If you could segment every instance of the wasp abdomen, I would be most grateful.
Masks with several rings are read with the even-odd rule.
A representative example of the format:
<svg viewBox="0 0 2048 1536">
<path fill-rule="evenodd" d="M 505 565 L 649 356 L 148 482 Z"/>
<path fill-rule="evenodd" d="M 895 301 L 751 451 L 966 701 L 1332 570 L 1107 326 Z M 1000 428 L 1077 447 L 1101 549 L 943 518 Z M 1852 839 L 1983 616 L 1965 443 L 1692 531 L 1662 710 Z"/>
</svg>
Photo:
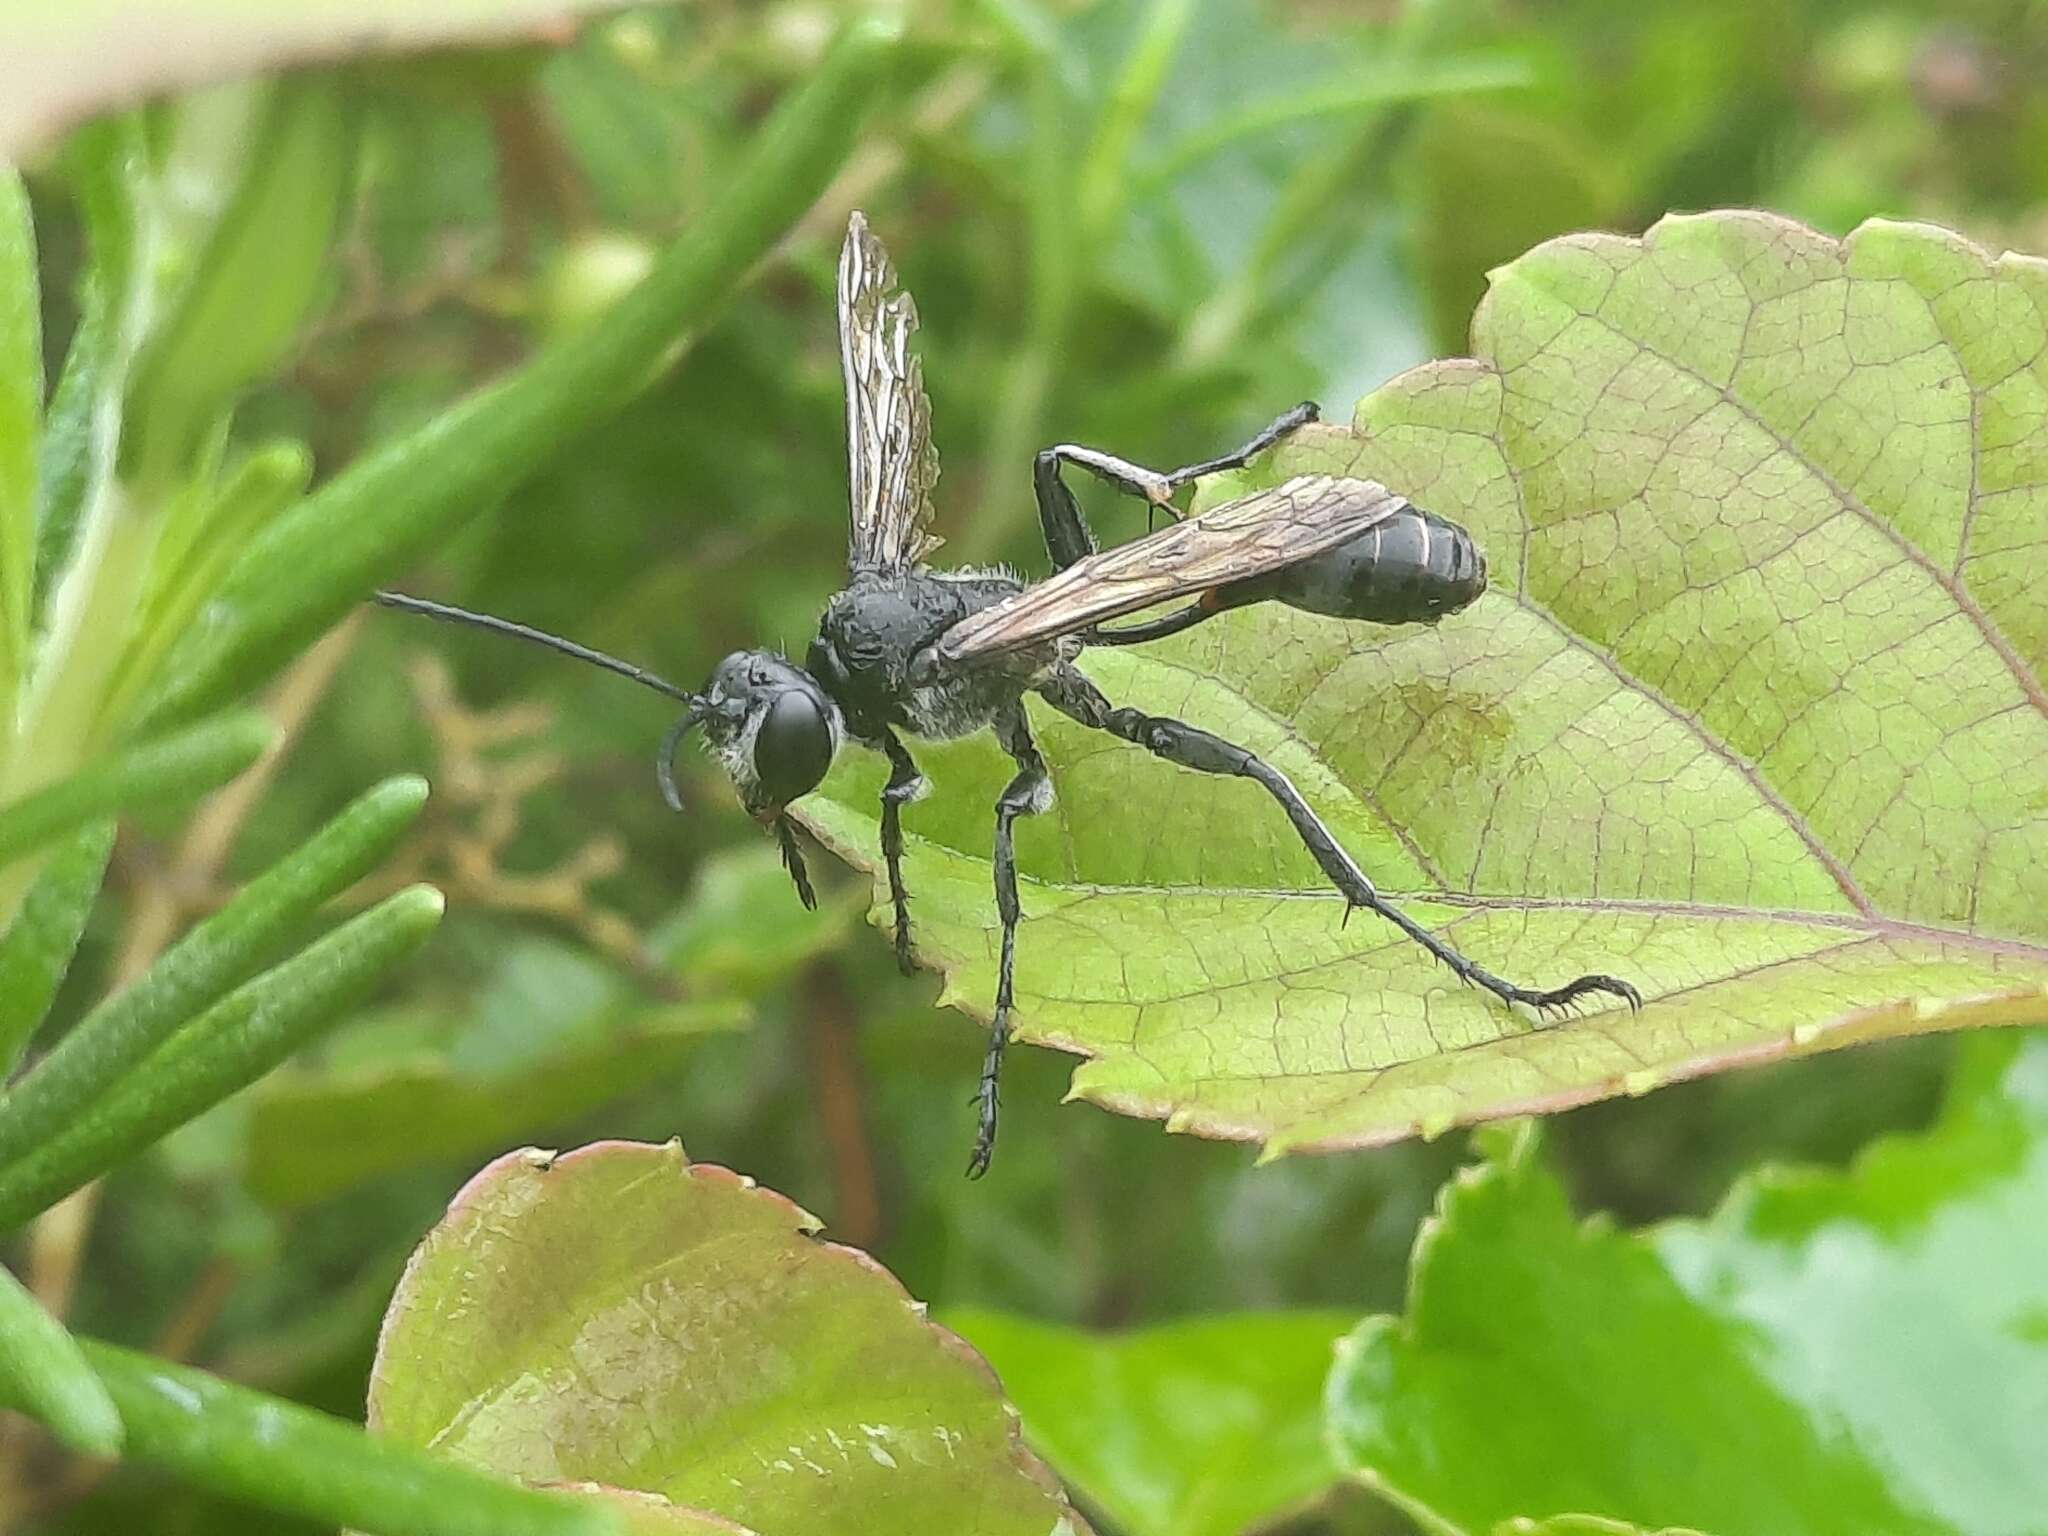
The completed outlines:
<svg viewBox="0 0 2048 1536">
<path fill-rule="evenodd" d="M 1272 601 L 1334 617 L 1387 624 L 1432 623 L 1471 604 L 1486 587 L 1485 559 L 1468 533 L 1459 525 L 1411 505 L 1393 513 L 1347 542 L 1284 569 L 1228 585 L 1215 593 L 1214 607 L 1233 607 L 1260 601 Z"/>
</svg>

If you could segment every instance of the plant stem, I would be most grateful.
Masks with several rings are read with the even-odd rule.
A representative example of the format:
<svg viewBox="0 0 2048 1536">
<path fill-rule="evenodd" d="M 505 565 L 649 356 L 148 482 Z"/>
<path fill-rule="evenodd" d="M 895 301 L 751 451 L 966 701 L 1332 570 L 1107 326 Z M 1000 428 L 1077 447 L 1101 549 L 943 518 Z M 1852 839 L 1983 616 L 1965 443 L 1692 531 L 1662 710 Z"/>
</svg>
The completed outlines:
<svg viewBox="0 0 2048 1536">
<path fill-rule="evenodd" d="M 209 1374 L 90 1340 L 78 1340 L 82 1352 L 126 1424 L 128 1456 L 160 1465 L 217 1492 L 322 1522 L 390 1536 L 617 1536 L 621 1526 L 614 1511 L 597 1502 L 515 1486 L 417 1450 L 376 1439 L 353 1425 L 307 1408 L 221 1381 Z M 0 1386 L 15 1406 L 27 1407 L 7 1383 Z"/>
</svg>

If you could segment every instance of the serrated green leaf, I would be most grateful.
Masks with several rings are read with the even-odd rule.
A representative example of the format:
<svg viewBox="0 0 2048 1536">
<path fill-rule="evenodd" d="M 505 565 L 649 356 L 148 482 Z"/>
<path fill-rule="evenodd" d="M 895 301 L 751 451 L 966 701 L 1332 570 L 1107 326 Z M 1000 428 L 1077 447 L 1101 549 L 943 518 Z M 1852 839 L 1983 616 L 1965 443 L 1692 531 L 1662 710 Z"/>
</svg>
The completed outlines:
<svg viewBox="0 0 2048 1536">
<path fill-rule="evenodd" d="M 503 1157 L 472 1179 L 410 1263 L 383 1327 L 370 1390 L 370 1422 L 380 1433 L 525 1480 L 588 1480 L 655 1493 L 768 1532 L 847 1533 L 914 1527 L 978 1536 L 1085 1531 L 1043 1468 L 1018 1443 L 1015 1421 L 986 1366 L 954 1337 L 932 1326 L 892 1279 L 864 1254 L 815 1239 L 818 1223 L 790 1202 L 722 1169 L 687 1164 L 679 1147 L 611 1142 L 559 1156 L 528 1150 Z"/>
<path fill-rule="evenodd" d="M 1745 1536 L 1964 1532 L 2008 1536 L 2035 1531 L 2048 1491 L 2031 1406 L 2048 1397 L 2048 1236 L 2035 1216 L 2048 1196 L 2048 1036 L 1978 1040 L 1939 1123 L 1927 1134 L 1877 1142 L 1848 1173 L 1767 1169 L 1743 1183 L 1709 1222 L 1675 1222 L 1634 1235 L 1575 1220 L 1528 1134 L 1450 1187 L 1416 1250 L 1406 1319 L 1370 1318 L 1342 1345 L 1327 1399 L 1333 1447 L 1356 1473 L 1436 1529 L 1478 1532 L 1512 1516 L 1564 1509 L 1649 1525 L 1677 1522 Z"/>
<path fill-rule="evenodd" d="M 1196 1318 L 1122 1333 L 1096 1334 L 979 1309 L 949 1314 L 944 1319 L 986 1355 L 1023 1420 L 1027 1438 L 1063 1479 L 1130 1536 L 1229 1536 L 1266 1525 L 1312 1502 L 1337 1482 L 1341 1474 L 1322 1441 L 1321 1398 L 1335 1343 L 1355 1323 L 1355 1314 L 1328 1312 L 1247 1313 Z"/>
<path fill-rule="evenodd" d="M 1292 777 L 1380 886 L 1490 970 L 1542 987 L 1594 970 L 1633 980 L 1650 1003 L 1541 1028 L 1455 980 L 1369 914 L 1350 921 L 1257 787 L 1189 775 L 1034 710 L 1061 799 L 1055 814 L 1020 823 L 1019 1036 L 1094 1057 L 1075 1072 L 1075 1095 L 1181 1129 L 1263 1141 L 1269 1153 L 1355 1146 L 1650 1088 L 1730 1066 L 1902 1033 L 2048 1020 L 2048 583 L 2048 262 L 1985 254 L 1932 227 L 1873 223 L 1841 243 L 1760 213 L 1666 219 L 1642 241 L 1583 235 L 1549 243 L 1502 271 L 1474 327 L 1480 360 L 1431 364 L 1365 400 L 1352 428 L 1311 428 L 1259 471 L 1263 480 L 1316 468 L 1371 476 L 1467 526 L 1490 556 L 1492 591 L 1434 629 L 1381 630 L 1282 611 L 1241 610 L 1155 646 L 1083 659 L 1110 698 L 1238 738 Z M 945 999 L 985 1016 L 994 992 L 998 930 L 988 860 L 992 805 L 1011 765 L 981 742 L 917 751 L 940 791 L 905 815 L 918 952 L 948 976 Z M 827 844 L 874 869 L 878 768 L 852 753 L 803 813 Z"/>
</svg>

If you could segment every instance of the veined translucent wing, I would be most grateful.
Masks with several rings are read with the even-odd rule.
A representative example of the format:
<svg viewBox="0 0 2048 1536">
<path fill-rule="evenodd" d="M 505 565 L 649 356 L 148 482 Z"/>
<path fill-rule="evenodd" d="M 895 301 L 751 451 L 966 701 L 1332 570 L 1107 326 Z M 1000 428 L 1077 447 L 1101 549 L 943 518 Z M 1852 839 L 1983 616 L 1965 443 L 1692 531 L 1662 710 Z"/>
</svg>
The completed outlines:
<svg viewBox="0 0 2048 1536">
<path fill-rule="evenodd" d="M 939 462 L 930 442 L 930 406 L 922 385 L 921 366 L 908 345 L 918 320 L 912 297 L 897 288 L 897 278 L 884 248 L 859 211 L 852 213 L 839 267 L 837 299 L 847 423 L 850 501 L 849 567 L 852 571 L 901 569 L 917 562 L 939 544 L 927 531 Z"/>
<path fill-rule="evenodd" d="M 1410 505 L 1407 500 L 1377 482 L 1318 474 L 1299 476 L 1167 526 L 1143 538 L 1096 553 L 951 627 L 935 644 L 941 659 L 967 663 L 1037 645 L 1178 597 L 1209 591 L 1282 569 L 1348 542 Z"/>
</svg>

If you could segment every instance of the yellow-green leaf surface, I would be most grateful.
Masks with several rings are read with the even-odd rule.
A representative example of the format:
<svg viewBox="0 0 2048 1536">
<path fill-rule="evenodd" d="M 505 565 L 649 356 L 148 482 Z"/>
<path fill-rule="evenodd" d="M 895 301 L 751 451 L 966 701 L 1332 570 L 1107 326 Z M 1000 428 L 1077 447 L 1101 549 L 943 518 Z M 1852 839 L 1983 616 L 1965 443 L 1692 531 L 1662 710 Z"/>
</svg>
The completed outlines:
<svg viewBox="0 0 2048 1536">
<path fill-rule="evenodd" d="M 863 1253 L 817 1239 L 817 1222 L 789 1201 L 721 1168 L 689 1165 L 679 1147 L 607 1142 L 561 1156 L 526 1150 L 498 1159 L 472 1180 L 411 1260 L 386 1317 L 370 1388 L 370 1424 L 379 1432 L 530 1483 L 589 1482 L 649 1493 L 764 1533 L 845 1536 L 922 1529 L 976 1536 L 1084 1536 L 1085 1529 L 1044 1467 L 1022 1447 L 1016 1420 L 987 1365 L 954 1335 L 931 1324 L 891 1277 Z"/>
<path fill-rule="evenodd" d="M 1440 1536 L 1478 1536 L 1517 1518 L 1559 1513 L 1756 1536 L 2037 1536 L 2048 1504 L 2048 1465 L 2041 1456 L 2041 1414 L 2048 1401 L 2048 1156 L 2048 1036 L 2008 1034 L 1971 1041 L 1938 1123 L 1926 1133 L 1875 1142 L 1849 1171 L 1769 1168 L 1742 1182 L 1709 1221 L 1673 1221 L 1635 1234 L 1577 1219 L 1530 1133 L 1500 1135 L 1493 1158 L 1450 1184 L 1415 1250 L 1405 1318 L 1369 1317 L 1340 1347 L 1326 1397 L 1331 1445 L 1341 1461 Z"/>
<path fill-rule="evenodd" d="M 1382 886 L 1482 965 L 1534 987 L 1601 970 L 1633 980 L 1649 1003 L 1542 1028 L 1457 982 L 1370 914 L 1344 915 L 1273 804 L 1251 783 L 1199 778 L 1034 710 L 1062 797 L 1054 813 L 1020 825 L 1019 1035 L 1083 1054 L 1075 1095 L 1184 1130 L 1263 1141 L 1269 1153 L 1366 1145 L 1505 1114 L 1563 1107 L 1754 1061 L 1919 1030 L 2048 1020 L 2048 262 L 1985 253 L 1933 227 L 1872 222 L 1841 242 L 1762 213 L 1665 219 L 1640 240 L 1585 234 L 1545 244 L 1499 272 L 1474 324 L 1475 359 L 1426 365 L 1366 398 L 1349 428 L 1312 428 L 1260 469 L 1266 479 L 1317 468 L 1375 477 L 1469 528 L 1489 556 L 1491 590 L 1438 628 L 1354 626 L 1277 609 L 1242 610 L 1166 643 L 1083 658 L 1111 698 L 1236 737 L 1288 773 Z M 1011 769 L 991 744 L 919 750 L 939 791 L 905 815 L 918 954 L 947 975 L 946 999 L 985 1017 L 994 994 L 997 930 L 988 859 L 994 796 Z M 845 763 L 804 811 L 829 845 L 873 868 L 878 767 Z"/>
</svg>

